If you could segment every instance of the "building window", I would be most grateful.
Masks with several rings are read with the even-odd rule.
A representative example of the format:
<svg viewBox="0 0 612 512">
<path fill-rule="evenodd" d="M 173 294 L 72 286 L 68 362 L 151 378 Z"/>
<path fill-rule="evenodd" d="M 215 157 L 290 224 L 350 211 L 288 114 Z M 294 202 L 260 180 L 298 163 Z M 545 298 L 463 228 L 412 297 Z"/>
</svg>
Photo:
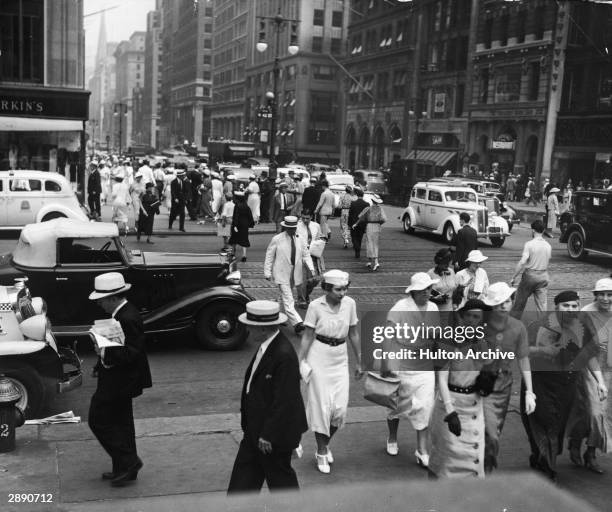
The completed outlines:
<svg viewBox="0 0 612 512">
<path fill-rule="evenodd" d="M 489 68 L 482 69 L 481 74 L 479 89 L 480 93 L 479 98 L 479 103 L 488 103 L 489 79 L 490 75 L 489 74 L 489 70 Z"/>
<path fill-rule="evenodd" d="M 493 30 L 493 20 L 492 18 L 488 18 L 485 22 L 484 33 L 484 45 L 486 49 L 490 49 L 492 44 Z"/>
<path fill-rule="evenodd" d="M 313 25 L 318 26 L 323 26 L 324 24 L 324 10 L 320 9 L 315 9 L 314 12 L 313 21 Z"/>
<path fill-rule="evenodd" d="M 212 33 L 212 24 L 207 23 L 207 24 L 204 25 L 204 29 L 205 33 Z"/>
<path fill-rule="evenodd" d="M 212 7 L 209 7 L 205 8 L 205 16 L 208 17 L 212 17 L 213 15 L 213 11 Z"/>
<path fill-rule="evenodd" d="M 321 37 L 313 37 L 312 40 L 312 51 L 315 53 L 322 53 L 323 49 L 323 38 Z"/>
<path fill-rule="evenodd" d="M 433 31 L 437 32 L 440 31 L 441 26 L 442 12 L 442 6 L 441 2 L 437 2 L 434 7 L 433 30 Z"/>
<path fill-rule="evenodd" d="M 212 47 L 212 40 L 211 38 L 208 38 L 204 39 L 204 48 L 207 49 L 211 49 Z"/>
<path fill-rule="evenodd" d="M 0 80 L 22 82 L 34 82 L 39 83 L 43 81 L 44 29 L 44 0 L 13 0 L 9 2 L 0 1 L 0 47 L 2 51 L 0 58 Z"/>
<path fill-rule="evenodd" d="M 503 67 L 496 71 L 495 78 L 495 103 L 517 102 L 520 98 L 521 74 L 521 70 L 520 66 L 506 66 L 508 67 Z"/>
<path fill-rule="evenodd" d="M 516 39 L 517 43 L 523 43 L 525 40 L 526 27 L 527 19 L 527 10 L 520 10 L 517 16 L 517 25 Z"/>
<path fill-rule="evenodd" d="M 208 65 L 211 64 L 211 55 L 207 54 L 203 56 L 203 63 Z"/>
<path fill-rule="evenodd" d="M 379 99 L 388 99 L 389 95 L 389 73 L 385 72 L 378 75 L 377 84 L 377 95 Z"/>
<path fill-rule="evenodd" d="M 507 46 L 508 42 L 509 19 L 509 15 L 505 14 L 507 15 L 502 16 L 500 20 L 500 46 Z"/>
<path fill-rule="evenodd" d="M 203 79 L 206 80 L 211 80 L 211 72 L 209 71 L 204 71 L 203 74 Z"/>
<path fill-rule="evenodd" d="M 530 63 L 529 69 L 529 76 L 528 101 L 537 101 L 539 96 L 540 74 L 540 61 Z"/>
<path fill-rule="evenodd" d="M 535 27 L 534 36 L 536 40 L 543 39 L 544 35 L 545 21 L 544 13 L 545 15 L 545 9 L 542 5 L 536 8 L 534 19 L 535 17 Z"/>
<path fill-rule="evenodd" d="M 295 65 L 294 64 L 286 67 L 286 71 L 288 79 L 294 79 L 296 75 L 297 69 Z"/>
<path fill-rule="evenodd" d="M 407 88 L 406 86 L 408 78 L 408 73 L 404 70 L 395 70 L 393 77 L 393 99 L 404 99 L 406 96 Z"/>
<path fill-rule="evenodd" d="M 323 80 L 333 80 L 335 77 L 334 69 L 330 66 L 324 65 L 313 64 L 312 68 L 313 72 L 313 78 Z"/>
<path fill-rule="evenodd" d="M 332 38 L 331 41 L 331 46 L 330 51 L 332 55 L 341 55 L 342 53 L 342 39 L 338 38 Z"/>
<path fill-rule="evenodd" d="M 311 96 L 311 107 L 308 131 L 308 143 L 315 145 L 335 145 L 337 142 L 337 132 L 336 125 L 337 111 L 336 94 L 332 92 L 313 92 Z"/>
<path fill-rule="evenodd" d="M 464 110 L 465 84 L 458 84 L 455 94 L 455 117 L 459 117 L 463 114 Z"/>
<path fill-rule="evenodd" d="M 343 12 L 341 11 L 333 11 L 332 14 L 332 27 L 342 27 L 343 25 Z"/>
</svg>

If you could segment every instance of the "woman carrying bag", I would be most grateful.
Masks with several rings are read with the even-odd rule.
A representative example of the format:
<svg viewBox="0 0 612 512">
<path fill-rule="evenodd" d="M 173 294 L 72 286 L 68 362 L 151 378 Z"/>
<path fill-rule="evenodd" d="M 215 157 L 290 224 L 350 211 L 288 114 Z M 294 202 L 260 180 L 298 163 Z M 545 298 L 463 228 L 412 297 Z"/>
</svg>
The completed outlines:
<svg viewBox="0 0 612 512">
<path fill-rule="evenodd" d="M 369 260 L 367 267 L 373 271 L 377 271 L 380 265 L 378 260 L 379 250 L 379 237 L 382 226 L 387 220 L 385 212 L 380 205 L 383 200 L 377 195 L 372 196 L 372 205 L 361 212 L 359 216 L 359 221 L 366 223 L 365 233 L 366 235 L 366 246 L 367 256 Z"/>
</svg>

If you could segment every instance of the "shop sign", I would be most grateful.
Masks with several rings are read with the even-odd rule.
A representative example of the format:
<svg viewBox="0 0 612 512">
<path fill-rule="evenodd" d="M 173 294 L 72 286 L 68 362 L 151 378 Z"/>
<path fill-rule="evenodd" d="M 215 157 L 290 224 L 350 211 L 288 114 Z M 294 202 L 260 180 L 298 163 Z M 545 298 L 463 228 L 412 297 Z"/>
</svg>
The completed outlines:
<svg viewBox="0 0 612 512">
<path fill-rule="evenodd" d="M 444 141 L 444 139 L 443 135 L 431 135 L 431 145 L 442 145 Z"/>
<path fill-rule="evenodd" d="M 25 89 L 19 90 L 0 86 L 0 116 L 56 118 L 69 119 L 88 119 L 89 91 L 79 90 L 72 91 L 58 90 Z"/>
<path fill-rule="evenodd" d="M 491 149 L 504 150 L 514 150 L 515 142 L 512 136 L 508 134 L 500 134 L 496 140 L 491 140 Z"/>
<path fill-rule="evenodd" d="M 445 111 L 445 106 L 446 94 L 444 93 L 436 93 L 434 96 L 434 112 L 437 113 L 444 113 Z"/>
</svg>

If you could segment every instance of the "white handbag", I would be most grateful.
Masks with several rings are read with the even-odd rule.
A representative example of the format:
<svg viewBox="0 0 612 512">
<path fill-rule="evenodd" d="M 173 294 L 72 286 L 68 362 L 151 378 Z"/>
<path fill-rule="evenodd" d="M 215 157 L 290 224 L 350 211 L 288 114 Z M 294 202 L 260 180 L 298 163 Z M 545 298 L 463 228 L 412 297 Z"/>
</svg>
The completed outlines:
<svg viewBox="0 0 612 512">
<path fill-rule="evenodd" d="M 311 256 L 313 256 L 319 258 L 322 256 L 326 244 L 323 239 L 319 239 L 317 240 L 313 240 L 310 245 L 309 251 Z"/>
</svg>

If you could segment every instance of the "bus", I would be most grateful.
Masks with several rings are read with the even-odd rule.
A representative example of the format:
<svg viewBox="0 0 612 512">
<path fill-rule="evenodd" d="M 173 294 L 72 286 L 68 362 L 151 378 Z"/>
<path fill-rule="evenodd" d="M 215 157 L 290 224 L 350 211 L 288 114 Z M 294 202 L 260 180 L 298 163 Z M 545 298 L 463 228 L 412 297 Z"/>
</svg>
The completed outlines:
<svg viewBox="0 0 612 512">
<path fill-rule="evenodd" d="M 210 160 L 216 163 L 220 162 L 237 163 L 241 163 L 245 160 L 256 156 L 256 147 L 254 143 L 245 141 L 223 140 L 215 141 L 209 140 L 207 145 Z"/>
</svg>

